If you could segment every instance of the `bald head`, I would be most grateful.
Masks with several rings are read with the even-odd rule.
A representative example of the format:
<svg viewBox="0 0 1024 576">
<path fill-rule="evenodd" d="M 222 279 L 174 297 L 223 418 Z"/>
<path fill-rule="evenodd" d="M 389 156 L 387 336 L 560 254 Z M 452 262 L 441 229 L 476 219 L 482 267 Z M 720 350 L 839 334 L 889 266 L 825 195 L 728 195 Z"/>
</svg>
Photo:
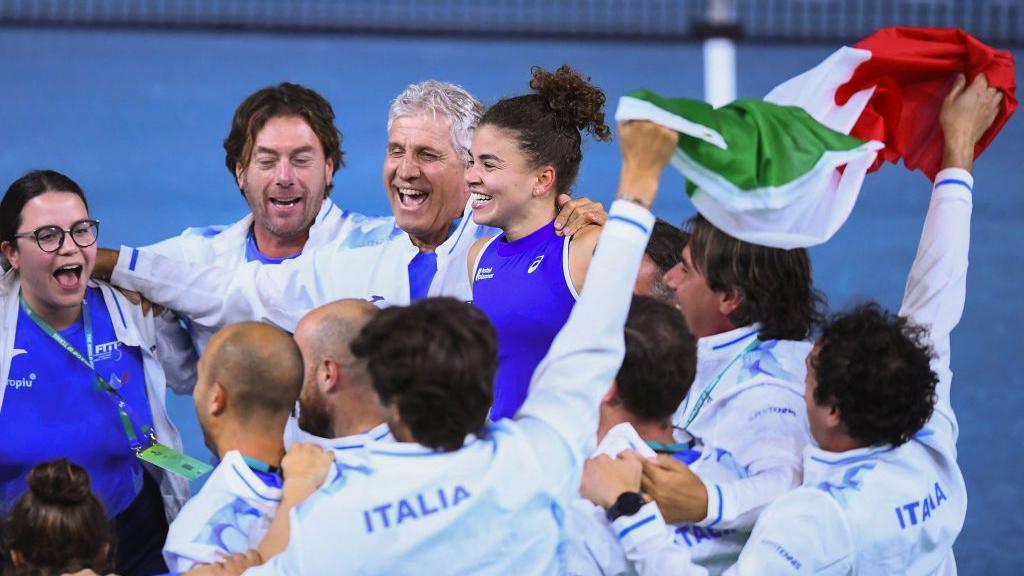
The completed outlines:
<svg viewBox="0 0 1024 576">
<path fill-rule="evenodd" d="M 305 377 L 299 401 L 299 427 L 306 432 L 322 437 L 340 437 L 369 429 L 380 423 L 380 418 L 374 416 L 375 409 L 379 404 L 364 364 L 355 362 L 349 345 L 360 333 L 363 328 L 378 312 L 377 308 L 363 300 L 341 300 L 316 308 L 303 317 L 296 327 L 294 338 L 300 350 L 305 366 Z"/>
<path fill-rule="evenodd" d="M 302 387 L 303 369 L 302 359 L 296 344 L 287 332 L 267 324 L 252 322 L 243 322 L 223 328 L 214 335 L 200 361 L 200 370 L 209 383 L 218 383 L 228 395 L 232 412 L 240 420 L 249 420 L 261 416 L 287 416 L 291 411 Z"/>
<path fill-rule="evenodd" d="M 296 326 L 295 339 L 307 359 L 317 362 L 328 357 L 338 363 L 347 364 L 352 357 L 348 346 L 379 309 L 365 300 L 347 299 L 330 303 L 316 308 L 305 315 Z"/>
</svg>

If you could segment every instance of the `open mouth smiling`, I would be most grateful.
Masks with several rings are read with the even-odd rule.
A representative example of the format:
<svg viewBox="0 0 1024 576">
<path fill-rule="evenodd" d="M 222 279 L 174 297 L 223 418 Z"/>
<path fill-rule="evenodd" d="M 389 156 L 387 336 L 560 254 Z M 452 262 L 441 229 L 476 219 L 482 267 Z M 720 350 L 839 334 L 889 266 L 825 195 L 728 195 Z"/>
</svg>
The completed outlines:
<svg viewBox="0 0 1024 576">
<path fill-rule="evenodd" d="M 82 264 L 68 264 L 58 268 L 53 274 L 54 277 L 59 286 L 66 289 L 73 289 L 77 288 L 80 282 L 83 269 Z"/>
<path fill-rule="evenodd" d="M 423 205 L 427 200 L 429 196 L 429 193 L 419 190 L 408 188 L 398 188 L 397 191 L 399 202 L 404 208 L 416 208 Z"/>
</svg>

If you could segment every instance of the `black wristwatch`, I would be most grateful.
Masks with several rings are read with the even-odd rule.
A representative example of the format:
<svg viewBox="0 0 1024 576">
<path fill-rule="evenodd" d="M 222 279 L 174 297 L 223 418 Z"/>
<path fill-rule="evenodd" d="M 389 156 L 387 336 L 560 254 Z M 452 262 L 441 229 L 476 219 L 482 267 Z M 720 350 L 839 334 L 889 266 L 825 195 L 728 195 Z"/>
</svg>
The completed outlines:
<svg viewBox="0 0 1024 576">
<path fill-rule="evenodd" d="M 609 521 L 613 521 L 623 516 L 632 516 L 638 512 L 645 502 L 643 495 L 638 492 L 626 492 L 619 495 L 614 504 L 606 510 L 606 515 Z"/>
</svg>

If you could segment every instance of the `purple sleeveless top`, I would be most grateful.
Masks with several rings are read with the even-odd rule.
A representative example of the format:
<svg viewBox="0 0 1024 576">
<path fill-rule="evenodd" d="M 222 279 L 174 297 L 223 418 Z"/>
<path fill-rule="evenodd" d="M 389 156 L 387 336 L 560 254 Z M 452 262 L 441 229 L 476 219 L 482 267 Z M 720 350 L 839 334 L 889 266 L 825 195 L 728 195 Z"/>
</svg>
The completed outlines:
<svg viewBox="0 0 1024 576">
<path fill-rule="evenodd" d="M 533 372 L 548 351 L 555 337 L 567 320 L 576 300 L 568 274 L 568 239 L 557 236 L 551 222 L 520 240 L 506 242 L 504 234 L 497 236 L 482 251 L 474 272 L 473 303 L 489 317 L 497 332 L 499 364 L 494 385 L 494 402 L 490 415 L 492 421 L 514 416 L 525 400 Z"/>
</svg>

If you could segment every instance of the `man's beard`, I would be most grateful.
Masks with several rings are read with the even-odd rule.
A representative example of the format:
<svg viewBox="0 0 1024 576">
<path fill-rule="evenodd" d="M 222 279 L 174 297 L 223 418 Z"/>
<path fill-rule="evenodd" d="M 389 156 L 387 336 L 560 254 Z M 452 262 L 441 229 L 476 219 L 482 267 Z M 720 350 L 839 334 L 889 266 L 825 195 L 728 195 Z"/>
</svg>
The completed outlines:
<svg viewBox="0 0 1024 576">
<path fill-rule="evenodd" d="M 655 278 L 651 288 L 651 296 L 660 301 L 677 307 L 676 296 L 675 292 L 660 278 Z"/>
<path fill-rule="evenodd" d="M 319 202 L 315 194 L 302 193 L 305 199 L 304 206 L 305 212 L 301 223 L 286 227 L 279 226 L 272 220 L 265 205 L 263 194 L 257 193 L 251 196 L 243 190 L 242 194 L 250 208 L 255 220 L 275 237 L 285 240 L 289 240 L 307 233 L 315 222 L 327 194 L 319 196 Z"/>
<path fill-rule="evenodd" d="M 321 396 L 314 393 L 307 397 L 300 396 L 299 405 L 298 425 L 301 430 L 312 435 L 328 439 L 333 437 L 333 424 L 331 412 Z"/>
</svg>

